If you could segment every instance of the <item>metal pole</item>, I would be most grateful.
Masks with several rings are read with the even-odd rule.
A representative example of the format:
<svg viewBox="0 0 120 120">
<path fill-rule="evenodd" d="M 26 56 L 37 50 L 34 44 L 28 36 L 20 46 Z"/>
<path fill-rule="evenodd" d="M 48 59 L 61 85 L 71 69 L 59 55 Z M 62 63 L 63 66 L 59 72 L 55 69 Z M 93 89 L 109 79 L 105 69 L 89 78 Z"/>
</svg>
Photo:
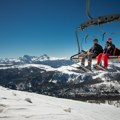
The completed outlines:
<svg viewBox="0 0 120 120">
<path fill-rule="evenodd" d="M 93 19 L 93 18 L 90 14 L 90 0 L 86 0 L 86 13 L 89 19 Z"/>
<path fill-rule="evenodd" d="M 75 33 L 77 42 L 78 48 L 78 53 L 80 53 L 81 52 L 79 40 L 78 35 L 78 30 L 76 30 Z"/>
</svg>

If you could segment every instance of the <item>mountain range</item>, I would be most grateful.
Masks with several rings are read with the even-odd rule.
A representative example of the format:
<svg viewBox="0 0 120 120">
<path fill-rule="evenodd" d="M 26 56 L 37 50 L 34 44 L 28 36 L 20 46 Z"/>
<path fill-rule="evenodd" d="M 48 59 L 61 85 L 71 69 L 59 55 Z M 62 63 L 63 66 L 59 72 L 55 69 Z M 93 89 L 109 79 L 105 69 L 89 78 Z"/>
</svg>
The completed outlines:
<svg viewBox="0 0 120 120">
<path fill-rule="evenodd" d="M 65 65 L 70 65 L 73 63 L 67 58 L 62 58 L 50 57 L 46 54 L 39 56 L 34 56 L 24 55 L 23 57 L 15 58 L 10 58 L 0 59 L 0 64 L 14 65 L 27 64 L 41 64 L 48 65 L 52 67 L 56 67 L 54 68 L 59 67 Z"/>
<path fill-rule="evenodd" d="M 50 95 L 50 96 L 63 97 L 67 98 L 83 100 L 84 99 L 96 99 L 100 98 L 105 99 L 112 98 L 116 99 L 120 99 L 120 63 L 110 63 L 109 66 L 109 70 L 113 70 L 110 72 L 101 71 L 99 70 L 97 71 L 92 68 L 92 72 L 82 72 L 78 69 L 77 68 L 79 65 L 79 63 L 74 63 L 69 60 L 70 59 L 64 58 L 60 58 L 50 57 L 47 55 L 43 55 L 39 57 L 33 56 L 25 55 L 22 57 L 20 57 L 16 59 L 1 59 L 0 62 L 0 85 L 1 85 L 8 88 L 25 91 L 34 92 L 41 94 Z M 93 63 L 94 65 L 94 60 Z"/>
</svg>

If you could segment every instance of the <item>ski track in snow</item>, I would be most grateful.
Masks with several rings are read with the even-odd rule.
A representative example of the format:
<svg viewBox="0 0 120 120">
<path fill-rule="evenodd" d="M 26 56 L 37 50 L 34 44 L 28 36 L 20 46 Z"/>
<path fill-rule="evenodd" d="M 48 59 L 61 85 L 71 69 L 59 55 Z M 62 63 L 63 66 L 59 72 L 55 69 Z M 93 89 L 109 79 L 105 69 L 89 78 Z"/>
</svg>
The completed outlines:
<svg viewBox="0 0 120 120">
<path fill-rule="evenodd" d="M 1 87 L 0 88 L 0 120 L 44 120 L 119 120 L 120 118 L 120 108 L 116 108 L 116 107 L 105 104 L 97 105 L 99 104 L 88 103 L 77 101 L 70 100 L 57 98 L 41 95 L 38 94 L 25 92 L 12 90 Z M 25 100 L 28 98 L 32 101 L 32 103 L 31 103 Z"/>
</svg>

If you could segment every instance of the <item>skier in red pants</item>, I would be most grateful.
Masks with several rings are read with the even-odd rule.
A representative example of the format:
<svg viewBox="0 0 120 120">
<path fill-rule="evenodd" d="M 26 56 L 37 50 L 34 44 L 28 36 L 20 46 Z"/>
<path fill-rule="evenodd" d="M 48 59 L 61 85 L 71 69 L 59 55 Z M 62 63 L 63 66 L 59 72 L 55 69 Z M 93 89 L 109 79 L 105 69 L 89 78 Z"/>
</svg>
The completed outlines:
<svg viewBox="0 0 120 120">
<path fill-rule="evenodd" d="M 114 54 L 115 50 L 115 46 L 116 45 L 112 44 L 112 39 L 111 38 L 107 38 L 109 39 L 107 40 L 105 48 L 103 53 L 100 53 L 97 57 L 97 65 L 95 66 L 100 65 L 101 67 L 101 62 L 103 59 L 104 63 L 104 68 L 107 69 L 108 65 L 108 60 L 109 56 L 115 55 Z"/>
</svg>

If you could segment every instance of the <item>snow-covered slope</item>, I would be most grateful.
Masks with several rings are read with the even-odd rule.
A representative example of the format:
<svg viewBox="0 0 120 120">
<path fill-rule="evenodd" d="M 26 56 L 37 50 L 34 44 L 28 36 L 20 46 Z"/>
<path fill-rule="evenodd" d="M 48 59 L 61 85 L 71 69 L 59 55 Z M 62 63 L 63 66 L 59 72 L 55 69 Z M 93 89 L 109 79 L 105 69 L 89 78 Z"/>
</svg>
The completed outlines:
<svg viewBox="0 0 120 120">
<path fill-rule="evenodd" d="M 3 69 L 12 69 L 17 68 L 21 69 L 25 68 L 29 68 L 33 67 L 45 70 L 46 71 L 58 71 L 63 73 L 72 74 L 81 74 L 79 73 L 74 72 L 74 70 L 77 70 L 73 64 L 74 67 L 70 66 L 63 66 L 56 68 L 54 68 L 50 66 L 42 64 L 20 64 L 22 65 L 17 65 L 3 66 L 0 67 L 1 71 Z"/>
<path fill-rule="evenodd" d="M 47 71 L 52 71 L 56 69 L 54 68 L 53 68 L 47 65 L 39 64 L 23 64 L 21 65 L 11 65 L 7 67 L 0 67 L 0 69 L 8 69 L 13 68 L 11 69 L 18 68 L 20 69 L 25 68 L 29 68 L 33 67 L 43 69 Z"/>
<path fill-rule="evenodd" d="M 97 104 L 87 103 L 76 101 L 64 99 L 56 98 L 40 95 L 37 94 L 24 92 L 20 91 L 16 91 L 0 87 L 0 120 L 44 120 L 119 120 L 120 118 L 120 108 L 117 108 L 113 106 L 103 104 L 99 105 Z"/>
</svg>

